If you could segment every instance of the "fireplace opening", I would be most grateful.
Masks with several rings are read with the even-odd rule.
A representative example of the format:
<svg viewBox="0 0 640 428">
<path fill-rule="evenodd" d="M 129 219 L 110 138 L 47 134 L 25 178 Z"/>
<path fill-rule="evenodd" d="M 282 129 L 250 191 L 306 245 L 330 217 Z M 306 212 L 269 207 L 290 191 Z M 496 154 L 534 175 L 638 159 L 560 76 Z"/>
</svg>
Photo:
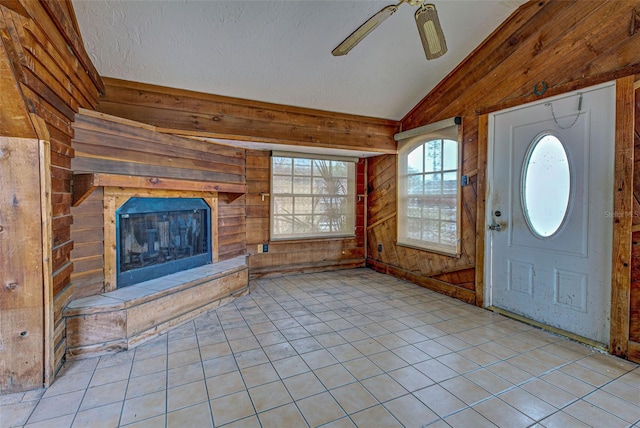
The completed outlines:
<svg viewBox="0 0 640 428">
<path fill-rule="evenodd" d="M 117 288 L 123 287 L 209 263 L 212 261 L 210 217 L 211 213 L 210 207 L 204 200 L 196 198 L 131 198 L 116 212 L 116 232 Z"/>
</svg>

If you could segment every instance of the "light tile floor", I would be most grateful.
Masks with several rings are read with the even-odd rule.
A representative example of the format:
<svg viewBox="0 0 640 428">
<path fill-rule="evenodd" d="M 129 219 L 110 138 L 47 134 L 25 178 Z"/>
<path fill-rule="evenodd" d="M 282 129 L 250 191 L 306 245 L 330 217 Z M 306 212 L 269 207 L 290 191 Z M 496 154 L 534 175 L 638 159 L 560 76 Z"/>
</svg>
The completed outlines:
<svg viewBox="0 0 640 428">
<path fill-rule="evenodd" d="M 210 312 L 135 349 L 110 356 L 67 362 L 50 389 L 0 396 L 0 426 L 5 427 L 211 427 L 409 427 L 640 427 L 640 369 L 637 365 L 425 289 L 366 269 L 253 280 L 251 294 L 215 311 Z"/>
</svg>

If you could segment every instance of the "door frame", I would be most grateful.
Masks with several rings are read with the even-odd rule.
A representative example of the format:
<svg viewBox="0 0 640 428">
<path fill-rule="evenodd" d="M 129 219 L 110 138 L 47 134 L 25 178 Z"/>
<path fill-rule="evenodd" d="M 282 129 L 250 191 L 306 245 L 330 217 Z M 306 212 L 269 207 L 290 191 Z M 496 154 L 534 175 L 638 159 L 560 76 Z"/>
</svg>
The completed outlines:
<svg viewBox="0 0 640 428">
<path fill-rule="evenodd" d="M 610 328 L 609 352 L 627 359 L 628 352 L 630 317 L 631 242 L 631 231 L 633 212 L 633 185 L 635 98 L 635 76 L 631 75 L 616 80 L 616 102 L 614 163 L 613 216 L 612 258 Z M 489 141 L 489 115 L 495 112 L 483 113 L 479 118 L 478 129 L 478 181 L 477 190 L 478 196 L 476 228 L 476 305 L 484 308 L 490 307 L 490 296 L 487 296 L 489 284 L 487 267 L 488 259 L 486 252 L 488 248 L 486 202 L 490 192 L 490 183 L 488 179 Z M 588 85 L 584 85 L 574 90 L 582 89 Z M 541 97 L 537 101 L 549 97 Z"/>
</svg>

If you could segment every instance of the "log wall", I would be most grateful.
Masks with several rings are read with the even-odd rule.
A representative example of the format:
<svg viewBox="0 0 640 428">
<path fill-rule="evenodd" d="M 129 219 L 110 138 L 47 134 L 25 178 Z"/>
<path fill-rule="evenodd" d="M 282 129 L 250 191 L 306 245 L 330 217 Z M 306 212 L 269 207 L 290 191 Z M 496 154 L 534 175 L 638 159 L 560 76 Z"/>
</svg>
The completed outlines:
<svg viewBox="0 0 640 428">
<path fill-rule="evenodd" d="M 46 141 L 50 150 L 50 164 L 42 178 L 47 183 L 45 205 L 45 227 L 51 229 L 44 247 L 47 264 L 44 281 L 45 299 L 43 310 L 45 314 L 45 340 L 44 382 L 48 383 L 54 369 L 60 365 L 65 347 L 65 331 L 61 311 L 72 293 L 71 274 L 74 269 L 69 256 L 73 246 L 70 234 L 70 227 L 73 221 L 70 211 L 71 201 L 71 159 L 74 153 L 71 144 L 73 133 L 71 124 L 79 107 L 91 108 L 95 107 L 98 95 L 105 87 L 85 51 L 75 20 L 72 7 L 68 1 L 4 1 L 0 1 L 0 31 L 2 38 L 2 50 L 10 65 L 11 73 L 5 73 L 8 69 L 3 66 L 2 107 L 3 115 L 25 106 L 29 116 L 22 114 L 0 122 L 0 134 L 8 136 L 25 136 L 16 134 L 16 125 L 30 121 L 38 139 Z M 9 93 L 5 90 L 8 80 L 14 80 L 18 91 Z"/>
<path fill-rule="evenodd" d="M 368 265 L 378 270 L 416 282 L 479 305 L 483 304 L 482 273 L 483 254 L 477 250 L 482 248 L 484 236 L 484 159 L 479 157 L 486 149 L 486 114 L 495 111 L 627 76 L 640 72 L 640 30 L 629 23 L 637 19 L 640 1 L 634 0 L 604 1 L 564 1 L 542 0 L 525 3 L 451 73 L 402 119 L 402 129 L 406 130 L 454 116 L 463 116 L 463 173 L 470 176 L 470 186 L 463 187 L 462 232 L 462 257 L 458 259 L 436 255 L 425 251 L 402 248 L 395 245 L 395 204 L 381 201 L 392 201 L 395 196 L 395 156 L 381 156 L 369 162 Z M 616 293 L 612 314 L 619 320 L 628 319 L 621 313 L 629 310 L 627 286 L 619 278 L 624 269 L 613 266 L 618 275 L 613 288 Z M 625 248 L 617 256 L 621 266 L 629 262 L 630 250 Z M 612 318 L 612 326 L 620 336 L 627 327 L 614 325 L 619 321 Z M 541 97 L 533 93 L 534 85 L 540 90 L 543 81 L 547 89 Z M 632 291 L 632 306 L 637 304 L 637 291 Z M 614 352 L 625 357 L 626 349 Z M 377 251 L 377 244 L 382 244 L 383 253 Z M 624 344 L 628 338 L 618 337 Z M 633 177 L 629 176 L 626 181 L 632 183 Z"/>
<path fill-rule="evenodd" d="M 245 183 L 245 150 L 159 133 L 151 126 L 91 111 L 82 110 L 73 125 L 75 132 L 73 143 L 75 151 L 72 167 L 74 173 L 112 173 L 138 176 L 157 177 L 220 183 Z M 71 259 L 75 267 L 72 279 L 75 286 L 74 298 L 105 292 L 103 250 L 104 235 L 103 224 L 103 191 L 99 188 L 73 209 L 74 223 L 71 230 L 74 241 L 74 248 Z M 245 254 L 245 197 L 241 196 L 229 203 L 224 195 L 218 205 L 218 260 L 222 261 Z"/>
</svg>

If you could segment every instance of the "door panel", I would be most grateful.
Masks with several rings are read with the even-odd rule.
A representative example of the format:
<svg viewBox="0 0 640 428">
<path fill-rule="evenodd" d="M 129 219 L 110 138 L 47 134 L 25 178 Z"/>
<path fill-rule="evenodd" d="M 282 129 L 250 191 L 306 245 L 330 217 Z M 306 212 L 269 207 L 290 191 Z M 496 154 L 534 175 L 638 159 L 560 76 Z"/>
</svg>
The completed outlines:
<svg viewBox="0 0 640 428">
<path fill-rule="evenodd" d="M 489 145 L 487 217 L 490 229 L 486 235 L 486 264 L 488 304 L 601 343 L 608 343 L 609 329 L 612 228 L 614 136 L 615 128 L 615 83 L 610 83 L 490 115 L 489 121 Z M 534 222 L 528 220 L 528 212 L 543 219 L 548 210 L 561 211 L 562 199 L 554 200 L 554 194 L 560 193 L 568 165 L 569 194 L 566 213 L 557 230 L 533 227 Z M 536 144 L 546 144 L 556 150 L 540 151 L 543 155 L 532 156 Z M 544 171 L 525 183 L 529 160 L 532 170 Z M 538 197 L 537 202 L 526 205 L 524 196 L 525 190 Z"/>
</svg>

